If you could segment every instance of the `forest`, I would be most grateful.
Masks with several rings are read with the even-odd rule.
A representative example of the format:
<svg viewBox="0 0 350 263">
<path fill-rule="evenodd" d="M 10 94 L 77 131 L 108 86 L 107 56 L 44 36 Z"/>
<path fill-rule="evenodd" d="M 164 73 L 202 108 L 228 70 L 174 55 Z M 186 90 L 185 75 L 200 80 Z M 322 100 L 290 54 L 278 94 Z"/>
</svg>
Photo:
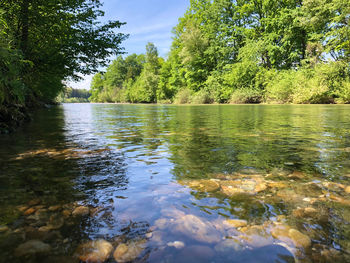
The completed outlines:
<svg viewBox="0 0 350 263">
<path fill-rule="evenodd" d="M 97 72 L 98 68 L 108 65 L 110 56 L 120 54 L 122 50 L 120 43 L 128 36 L 117 32 L 123 23 L 116 21 L 109 21 L 103 24 L 98 21 L 105 14 L 101 9 L 102 3 L 98 0 L 58 0 L 54 1 L 38 0 L 1 0 L 0 5 L 0 132 L 11 129 L 30 117 L 31 108 L 36 108 L 46 103 L 52 103 L 60 92 L 64 90 L 64 82 L 71 80 L 80 80 L 83 75 Z"/>
<path fill-rule="evenodd" d="M 288 0 L 284 1 L 268 0 L 190 0 L 190 6 L 173 30 L 173 43 L 166 59 L 159 57 L 156 46 L 152 43 L 147 44 L 145 54 L 124 56 L 119 56 L 110 64 L 105 72 L 100 72 L 94 75 L 91 85 L 91 102 L 171 103 L 183 104 L 188 103 L 198 104 L 213 103 L 291 103 L 295 104 L 318 103 L 350 103 L 350 2 L 346 0 Z"/>
</svg>

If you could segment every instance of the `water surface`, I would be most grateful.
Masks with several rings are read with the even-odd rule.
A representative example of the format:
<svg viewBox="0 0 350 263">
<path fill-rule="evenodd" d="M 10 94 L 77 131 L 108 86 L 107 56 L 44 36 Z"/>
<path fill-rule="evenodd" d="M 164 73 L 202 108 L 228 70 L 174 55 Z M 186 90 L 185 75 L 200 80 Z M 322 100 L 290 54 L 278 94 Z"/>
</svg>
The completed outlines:
<svg viewBox="0 0 350 263">
<path fill-rule="evenodd" d="M 0 136 L 0 262 L 79 262 L 87 252 L 80 249 L 87 241 L 103 239 L 111 243 L 113 250 L 105 262 L 281 262 L 350 262 L 350 107 L 336 105 L 238 105 L 184 106 L 65 104 L 35 113 L 33 121 L 14 134 Z M 47 250 L 33 254 L 19 246 L 31 240 L 39 240 L 51 247 Z M 113 252 L 123 243 L 127 253 L 114 260 Z"/>
</svg>

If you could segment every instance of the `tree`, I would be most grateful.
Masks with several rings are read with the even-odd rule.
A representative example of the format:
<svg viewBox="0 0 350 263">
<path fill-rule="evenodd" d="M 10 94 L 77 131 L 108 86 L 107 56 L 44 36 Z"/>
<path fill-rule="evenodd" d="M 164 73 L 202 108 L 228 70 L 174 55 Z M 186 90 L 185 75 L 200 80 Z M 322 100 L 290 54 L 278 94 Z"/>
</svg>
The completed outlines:
<svg viewBox="0 0 350 263">
<path fill-rule="evenodd" d="M 12 0 L 3 0 L 0 6 L 5 12 L 2 18 L 10 23 L 6 31 L 12 33 L 14 40 L 11 44 L 11 48 L 17 50 L 23 55 L 24 59 L 30 63 L 21 73 L 21 80 L 26 85 L 28 92 L 25 99 L 34 98 L 46 101 L 53 99 L 63 87 L 62 80 L 79 79 L 79 74 L 89 74 L 96 71 L 101 66 L 107 65 L 109 56 L 121 53 L 120 43 L 127 36 L 114 31 L 124 24 L 116 20 L 102 24 L 97 21 L 99 17 L 104 15 L 100 8 L 102 3 L 98 0 L 72 0 L 68 1 L 60 0 L 55 1 L 33 0 L 16 1 Z"/>
</svg>

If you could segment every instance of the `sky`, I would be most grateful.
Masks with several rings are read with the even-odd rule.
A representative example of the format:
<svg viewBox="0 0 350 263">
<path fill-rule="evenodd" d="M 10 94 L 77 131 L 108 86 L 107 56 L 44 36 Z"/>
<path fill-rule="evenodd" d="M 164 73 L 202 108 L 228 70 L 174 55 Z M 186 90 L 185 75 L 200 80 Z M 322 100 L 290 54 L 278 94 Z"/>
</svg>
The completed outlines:
<svg viewBox="0 0 350 263">
<path fill-rule="evenodd" d="M 118 32 L 126 33 L 129 34 L 129 38 L 121 44 L 127 54 L 137 53 L 138 54 L 145 53 L 145 47 L 148 42 L 153 42 L 158 49 L 159 55 L 165 58 L 170 49 L 172 38 L 172 28 L 177 25 L 179 18 L 183 16 L 189 5 L 189 0 L 107 0 L 101 1 L 105 3 L 101 9 L 105 11 L 105 15 L 100 21 L 113 20 L 117 20 L 128 23 L 126 25 L 122 26 Z M 74 88 L 85 89 L 89 89 L 92 76 L 84 76 L 84 80 L 77 83 L 71 82 L 67 84 Z"/>
</svg>

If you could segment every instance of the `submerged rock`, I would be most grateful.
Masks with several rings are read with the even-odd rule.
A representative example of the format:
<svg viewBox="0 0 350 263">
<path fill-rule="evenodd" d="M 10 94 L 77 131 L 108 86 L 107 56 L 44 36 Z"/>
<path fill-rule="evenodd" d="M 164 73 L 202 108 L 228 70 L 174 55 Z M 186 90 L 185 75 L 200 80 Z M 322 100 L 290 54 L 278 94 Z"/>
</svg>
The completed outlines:
<svg viewBox="0 0 350 263">
<path fill-rule="evenodd" d="M 6 232 L 10 229 L 6 226 L 4 226 L 0 225 L 0 233 Z"/>
<path fill-rule="evenodd" d="M 224 223 L 225 224 L 236 228 L 241 227 L 247 226 L 247 221 L 245 220 L 231 219 L 227 219 L 229 220 L 225 220 Z"/>
<path fill-rule="evenodd" d="M 90 212 L 89 207 L 82 206 L 78 206 L 80 207 L 75 208 L 72 213 L 73 216 L 81 216 L 81 217 L 89 215 Z"/>
<path fill-rule="evenodd" d="M 143 251 L 145 248 L 145 243 L 147 243 L 143 240 L 139 240 L 141 241 L 136 241 L 125 244 L 126 243 L 119 244 L 115 251 L 113 255 L 114 259 L 119 263 L 127 262 L 135 260 Z"/>
<path fill-rule="evenodd" d="M 84 262 L 91 263 L 102 263 L 106 261 L 109 257 L 113 249 L 113 248 L 112 244 L 106 241 L 101 239 L 102 240 L 90 241 L 88 242 L 80 245 L 77 249 L 76 254 L 79 259 Z"/>
<path fill-rule="evenodd" d="M 290 229 L 289 231 L 289 235 L 293 242 L 296 247 L 302 248 L 306 250 L 307 249 L 311 246 L 311 239 L 306 235 L 302 233 L 297 230 L 293 229 Z"/>
<path fill-rule="evenodd" d="M 312 218 L 317 217 L 319 213 L 319 211 L 312 207 L 307 207 L 305 208 L 298 208 L 292 211 L 293 215 L 293 216 L 301 218 L 306 218 L 304 217 Z"/>
<path fill-rule="evenodd" d="M 267 186 L 263 179 L 259 176 L 257 176 L 253 178 L 246 178 L 234 180 L 229 180 L 221 181 L 220 183 L 221 187 L 221 191 L 226 195 L 230 196 L 241 195 L 254 195 L 267 189 Z"/>
<path fill-rule="evenodd" d="M 30 240 L 23 244 L 22 244 L 15 249 L 15 256 L 18 257 L 22 257 L 36 255 L 40 255 L 49 253 L 51 250 L 51 246 L 41 241 L 37 240 Z"/>
<path fill-rule="evenodd" d="M 174 223 L 174 227 L 173 227 L 172 231 L 176 233 L 180 233 L 185 235 L 198 241 L 208 243 L 212 243 L 219 242 L 221 238 L 219 233 L 213 225 L 209 221 L 200 218 L 193 215 L 186 215 L 181 218 L 177 219 Z"/>
<path fill-rule="evenodd" d="M 191 181 L 188 183 L 189 187 L 193 188 L 193 189 L 205 192 L 212 192 L 217 190 L 220 188 L 220 184 L 215 180 L 209 180 L 204 179 L 200 180 L 195 180 Z"/>
<path fill-rule="evenodd" d="M 36 210 L 35 208 L 28 208 L 28 209 L 24 211 L 24 215 L 28 216 L 29 215 L 33 214 L 37 211 Z"/>
<path fill-rule="evenodd" d="M 348 186 L 345 188 L 345 192 L 349 194 L 350 194 L 350 186 Z"/>
</svg>

